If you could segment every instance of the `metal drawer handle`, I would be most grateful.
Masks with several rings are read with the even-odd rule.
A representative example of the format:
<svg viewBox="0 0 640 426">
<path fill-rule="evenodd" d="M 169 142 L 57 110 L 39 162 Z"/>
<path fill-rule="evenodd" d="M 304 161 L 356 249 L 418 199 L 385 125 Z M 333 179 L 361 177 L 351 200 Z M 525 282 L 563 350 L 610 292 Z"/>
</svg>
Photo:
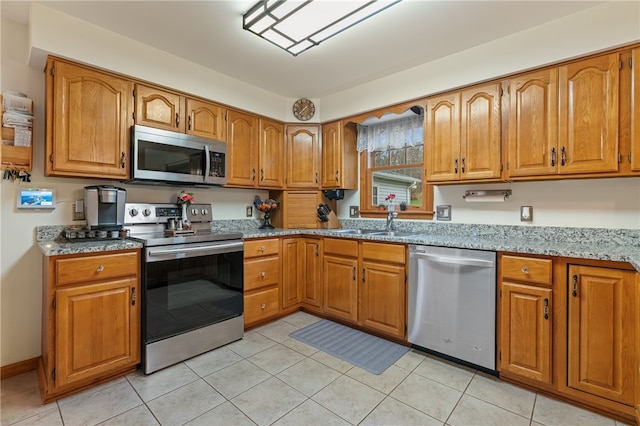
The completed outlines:
<svg viewBox="0 0 640 426">
<path fill-rule="evenodd" d="M 104 271 L 104 267 L 105 266 L 101 265 L 97 267 L 97 272 L 101 272 Z"/>
<path fill-rule="evenodd" d="M 544 319 L 547 320 L 549 319 L 549 300 L 550 299 L 546 298 L 544 300 L 544 308 L 543 312 L 544 316 Z"/>
<path fill-rule="evenodd" d="M 525 266 L 522 267 L 522 272 L 526 274 L 529 272 L 527 267 Z"/>
</svg>

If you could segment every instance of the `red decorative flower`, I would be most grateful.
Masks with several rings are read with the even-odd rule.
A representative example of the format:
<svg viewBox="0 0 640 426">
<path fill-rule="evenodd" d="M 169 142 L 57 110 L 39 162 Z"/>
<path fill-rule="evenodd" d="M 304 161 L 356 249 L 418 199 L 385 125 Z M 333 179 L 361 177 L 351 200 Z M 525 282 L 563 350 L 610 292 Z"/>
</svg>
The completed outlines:
<svg viewBox="0 0 640 426">
<path fill-rule="evenodd" d="M 394 193 L 390 193 L 385 199 L 385 201 L 389 201 L 393 200 L 396 196 Z"/>
<path fill-rule="evenodd" d="M 194 198 L 193 193 L 188 193 L 184 191 L 183 191 L 178 195 L 177 200 L 177 204 L 180 206 L 186 205 L 187 207 L 195 202 Z"/>
</svg>

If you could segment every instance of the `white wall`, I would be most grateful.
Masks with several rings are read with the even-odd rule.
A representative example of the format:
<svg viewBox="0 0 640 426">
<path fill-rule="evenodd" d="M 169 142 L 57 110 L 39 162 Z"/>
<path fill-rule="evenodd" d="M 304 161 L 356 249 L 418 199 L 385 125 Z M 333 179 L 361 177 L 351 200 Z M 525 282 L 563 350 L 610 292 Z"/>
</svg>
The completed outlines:
<svg viewBox="0 0 640 426">
<path fill-rule="evenodd" d="M 82 188 L 87 185 L 110 182 L 44 177 L 44 77 L 41 54 L 46 51 L 202 96 L 257 113 L 286 120 L 290 102 L 271 93 L 212 72 L 178 58 L 102 30 L 39 5 L 34 5 L 30 28 L 2 18 L 1 25 L 1 62 L 0 89 L 25 92 L 34 99 L 35 108 L 33 185 L 40 184 L 57 188 L 59 201 L 54 212 L 18 212 L 15 208 L 15 196 L 19 183 L 0 183 L 0 346 L 0 365 L 4 366 L 40 356 L 41 286 L 41 253 L 35 245 L 35 225 L 71 224 L 71 201 L 82 197 Z M 526 54 L 541 40 L 551 40 L 546 26 L 499 41 L 498 47 L 520 54 L 510 57 L 497 50 L 486 56 L 486 45 L 429 65 L 420 70 L 412 70 L 322 100 L 323 119 L 351 115 L 361 111 L 395 103 L 399 99 L 416 98 L 457 85 L 469 83 L 515 69 L 528 67 L 593 50 L 638 40 L 637 9 L 627 7 L 600 9 L 601 18 L 609 23 L 606 31 L 597 16 L 589 16 L 586 22 L 570 17 L 554 25 L 555 42 Z M 441 187 L 436 190 L 436 204 L 452 204 L 454 222 L 515 224 L 519 205 L 534 205 L 534 225 L 640 228 L 640 183 L 637 178 L 592 180 L 509 184 L 515 193 L 512 199 L 501 205 L 466 205 L 461 200 L 461 194 L 470 187 Z M 265 197 L 266 191 L 216 189 L 194 190 L 197 201 L 214 203 L 214 217 L 221 219 L 242 217 L 255 194 Z M 177 190 L 128 185 L 128 199 L 132 201 L 172 201 Z M 349 210 L 346 206 L 359 204 L 357 191 L 348 191 L 346 200 L 341 202 L 340 212 Z M 445 64 L 464 64 L 464 72 L 454 73 Z"/>
</svg>

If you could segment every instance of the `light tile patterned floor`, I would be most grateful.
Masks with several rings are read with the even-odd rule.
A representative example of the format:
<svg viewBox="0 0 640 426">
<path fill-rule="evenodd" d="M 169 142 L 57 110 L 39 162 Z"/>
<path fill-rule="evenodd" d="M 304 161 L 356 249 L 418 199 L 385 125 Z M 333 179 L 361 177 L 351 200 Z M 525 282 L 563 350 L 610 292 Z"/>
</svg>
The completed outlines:
<svg viewBox="0 0 640 426">
<path fill-rule="evenodd" d="M 517 387 L 471 369 L 446 362 L 417 351 L 410 351 L 381 375 L 374 375 L 289 337 L 289 333 L 320 319 L 311 315 L 300 312 L 249 332 L 242 340 L 147 376 L 139 372 L 114 380 L 81 393 L 44 405 L 40 402 L 35 371 L 1 381 L 1 425 L 8 425 L 226 425 L 550 425 L 618 425 L 616 421 Z"/>
</svg>

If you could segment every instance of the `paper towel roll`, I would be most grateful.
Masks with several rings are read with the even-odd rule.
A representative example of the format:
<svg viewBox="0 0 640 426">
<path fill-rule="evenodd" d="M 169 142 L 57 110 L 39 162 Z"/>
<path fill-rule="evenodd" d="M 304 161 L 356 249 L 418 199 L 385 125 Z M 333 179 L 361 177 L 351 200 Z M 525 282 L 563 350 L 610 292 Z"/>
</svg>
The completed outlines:
<svg viewBox="0 0 640 426">
<path fill-rule="evenodd" d="M 504 202 L 506 198 L 504 194 L 501 194 L 497 195 L 481 195 L 483 196 L 475 195 L 468 195 L 463 199 L 467 202 Z"/>
</svg>

